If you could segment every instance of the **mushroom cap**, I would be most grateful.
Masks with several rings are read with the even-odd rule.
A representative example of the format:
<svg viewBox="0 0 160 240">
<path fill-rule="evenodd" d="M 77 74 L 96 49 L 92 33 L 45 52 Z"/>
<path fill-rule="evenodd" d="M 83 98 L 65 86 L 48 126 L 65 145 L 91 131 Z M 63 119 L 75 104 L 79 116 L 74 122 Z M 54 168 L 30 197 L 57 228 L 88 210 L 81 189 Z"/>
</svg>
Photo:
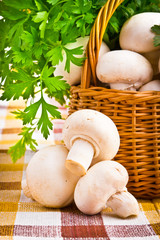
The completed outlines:
<svg viewBox="0 0 160 240">
<path fill-rule="evenodd" d="M 109 47 L 107 45 L 104 41 L 102 41 L 99 52 L 98 58 L 99 58 L 105 54 L 106 53 L 110 51 Z"/>
<path fill-rule="evenodd" d="M 104 161 L 97 163 L 90 168 L 84 176 L 80 178 L 76 186 L 74 194 L 74 199 L 75 203 L 79 210 L 86 214 L 90 214 L 90 215 L 99 213 L 100 211 L 106 207 L 106 204 L 109 198 L 114 194 L 119 191 L 122 191 L 126 185 L 128 181 L 128 175 L 127 171 L 122 165 L 117 162 L 113 161 Z"/>
<path fill-rule="evenodd" d="M 118 131 L 116 126 L 114 122 L 108 117 L 102 113 L 95 110 L 87 109 L 82 109 L 84 110 L 79 110 L 71 114 L 66 120 L 64 124 L 62 134 L 64 142 L 69 150 L 71 148 L 73 144 L 76 139 L 80 139 L 87 140 L 93 146 L 94 150 L 94 162 L 105 159 L 106 160 L 110 160 L 115 156 L 118 151 L 120 143 L 120 139 Z"/>
<path fill-rule="evenodd" d="M 159 57 L 158 65 L 159 73 L 160 71 L 160 59 Z"/>
<path fill-rule="evenodd" d="M 132 194 L 127 191 L 120 191 L 122 192 L 118 192 L 111 196 L 107 202 L 107 206 L 111 208 L 115 214 L 116 213 L 119 216 L 123 218 L 126 218 L 132 215 L 138 215 L 139 211 L 139 207 L 138 203 L 136 199 Z"/>
<path fill-rule="evenodd" d="M 108 83 L 118 83 L 133 84 L 133 85 L 136 89 L 140 87 L 143 84 L 151 80 L 153 75 L 153 71 L 152 67 L 150 63 L 146 58 L 139 54 L 135 52 L 127 50 L 115 50 L 104 54 L 101 58 L 99 58 L 96 69 L 97 76 L 100 81 Z"/>
<path fill-rule="evenodd" d="M 59 62 L 59 64 L 55 66 L 56 68 L 54 72 L 54 75 L 57 76 L 62 76 L 64 80 L 65 80 L 71 85 L 75 85 L 80 83 L 82 68 L 82 66 L 78 66 L 70 62 L 70 71 L 69 73 L 65 70 L 66 56 L 64 52 L 63 57 L 63 61 L 61 62 Z M 66 45 L 66 48 L 71 49 L 76 48 L 82 46 L 83 46 L 83 50 L 85 50 L 88 42 L 89 40 L 89 36 L 87 36 L 83 37 L 77 38 L 77 41 L 73 43 L 70 43 Z M 102 55 L 110 50 L 107 45 L 103 42 L 102 42 L 99 53 L 99 56 L 103 56 Z M 79 57 L 84 57 L 84 53 L 81 55 L 76 55 L 76 57 L 81 58 Z"/>
<path fill-rule="evenodd" d="M 160 55 L 160 50 L 156 50 L 158 51 L 154 51 L 141 54 L 151 63 L 153 70 L 153 75 L 155 75 L 159 73 L 160 72 L 158 68 L 158 63 Z"/>
<path fill-rule="evenodd" d="M 155 47 L 153 43 L 153 39 L 155 35 L 151 30 L 151 27 L 155 25 L 160 25 L 160 13 L 154 12 L 143 12 L 145 13 L 140 13 L 133 16 L 125 22 L 123 26 L 122 27 L 119 38 L 120 45 L 122 49 L 125 49 L 141 53 L 153 51 L 157 49 L 160 49 L 160 47 Z"/>
<path fill-rule="evenodd" d="M 29 198 L 33 198 L 31 194 L 27 184 L 26 179 L 23 179 L 21 183 L 21 185 L 24 195 Z"/>
<path fill-rule="evenodd" d="M 38 202 L 44 206 L 48 207 L 52 207 L 56 208 L 63 207 L 71 203 L 73 200 L 74 189 L 79 178 L 71 173 L 70 171 L 65 168 L 65 160 L 69 151 L 62 145 L 52 145 L 54 146 L 49 146 L 42 149 L 35 153 L 28 165 L 26 171 L 26 178 L 28 187 L 33 198 Z"/>
<path fill-rule="evenodd" d="M 155 80 L 151 81 L 143 85 L 139 90 L 140 92 L 145 91 L 160 91 L 160 80 Z"/>
</svg>

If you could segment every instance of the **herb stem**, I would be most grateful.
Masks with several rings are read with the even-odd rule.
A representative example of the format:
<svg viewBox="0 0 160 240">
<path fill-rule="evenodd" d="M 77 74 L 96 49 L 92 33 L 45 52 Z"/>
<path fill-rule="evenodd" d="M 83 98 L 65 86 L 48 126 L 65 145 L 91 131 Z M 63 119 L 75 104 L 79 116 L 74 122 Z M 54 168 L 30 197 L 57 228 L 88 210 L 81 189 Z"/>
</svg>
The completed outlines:
<svg viewBox="0 0 160 240">
<path fill-rule="evenodd" d="M 58 2 L 52 6 L 48 13 L 48 17 L 49 15 L 56 6 L 62 3 L 68 2 L 66 1 L 68 0 L 63 0 L 59 2 Z"/>
<path fill-rule="evenodd" d="M 40 79 L 40 83 L 41 91 L 40 89 L 41 94 L 41 98 L 44 99 L 43 96 L 43 75 L 45 68 L 47 65 L 49 61 L 48 59 L 44 65 L 43 70 L 42 68 L 41 74 L 39 78 Z"/>
</svg>

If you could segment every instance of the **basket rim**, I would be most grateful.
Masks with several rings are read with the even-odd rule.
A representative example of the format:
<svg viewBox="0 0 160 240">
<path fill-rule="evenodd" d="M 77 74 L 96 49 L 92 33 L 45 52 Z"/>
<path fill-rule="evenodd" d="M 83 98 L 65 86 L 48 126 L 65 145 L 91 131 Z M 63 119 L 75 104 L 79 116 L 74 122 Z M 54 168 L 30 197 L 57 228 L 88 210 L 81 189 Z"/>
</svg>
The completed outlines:
<svg viewBox="0 0 160 240">
<path fill-rule="evenodd" d="M 160 111 L 160 107 L 159 109 L 160 103 L 160 91 L 148 91 L 142 92 L 126 90 L 109 89 L 102 87 L 96 87 L 82 88 L 79 86 L 72 86 L 71 89 L 71 101 L 76 98 L 78 99 L 84 100 L 84 98 L 89 100 L 90 99 L 94 99 L 94 101 L 98 101 L 103 102 L 107 101 L 116 103 L 121 102 L 122 104 L 122 102 L 128 105 L 136 106 L 138 104 L 148 104 L 148 107 L 151 107 L 151 105 L 156 108 L 159 113 Z"/>
<path fill-rule="evenodd" d="M 140 92 L 141 91 L 126 90 L 110 89 L 105 87 L 99 86 L 91 86 L 87 88 L 82 88 L 81 85 L 76 85 L 78 86 L 71 86 L 71 92 L 76 92 L 76 91 L 80 92 L 93 91 L 99 91 L 99 92 L 101 91 L 111 93 L 131 95 L 144 96 L 148 96 L 152 95 L 157 96 L 157 95 L 159 96 L 160 95 L 160 91 L 157 91 L 151 90 Z"/>
</svg>

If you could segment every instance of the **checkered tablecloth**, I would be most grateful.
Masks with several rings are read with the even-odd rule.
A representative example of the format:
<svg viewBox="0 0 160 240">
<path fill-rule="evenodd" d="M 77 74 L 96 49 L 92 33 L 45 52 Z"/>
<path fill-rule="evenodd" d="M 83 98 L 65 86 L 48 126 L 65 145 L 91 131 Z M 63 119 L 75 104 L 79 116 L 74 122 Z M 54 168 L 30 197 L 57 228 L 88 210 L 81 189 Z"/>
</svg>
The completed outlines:
<svg viewBox="0 0 160 240">
<path fill-rule="evenodd" d="M 9 155 L 7 153 L 8 148 L 14 144 L 19 138 L 18 134 L 20 131 L 22 126 L 20 121 L 14 118 L 10 111 L 20 108 L 24 108 L 24 103 L 15 101 L 10 103 L 0 102 L 0 239 L 5 240 L 13 239 L 14 240 L 53 240 L 51 239 L 64 240 L 70 239 L 79 240 L 86 239 L 91 240 L 95 239 L 99 240 L 104 239 L 109 240 L 143 240 L 153 240 L 160 239 L 160 199 L 146 200 L 138 199 L 140 209 L 140 213 L 138 217 L 130 217 L 127 219 L 121 219 L 112 214 L 111 209 L 106 209 L 100 214 L 93 216 L 88 216 L 81 213 L 76 207 L 74 203 L 68 207 L 61 209 L 54 209 L 42 207 L 36 202 L 25 197 L 21 188 L 21 181 L 25 176 L 25 171 L 28 163 L 34 153 L 27 149 L 25 156 L 20 159 L 14 164 L 12 162 Z M 43 140 L 39 132 L 35 132 L 35 137 L 38 142 L 39 148 L 47 145 L 45 144 L 61 143 L 61 133 L 64 120 L 54 120 L 54 128 L 48 140 L 47 141 Z M 67 117 L 67 110 L 64 108 L 59 106 L 62 113 L 63 117 Z"/>
</svg>

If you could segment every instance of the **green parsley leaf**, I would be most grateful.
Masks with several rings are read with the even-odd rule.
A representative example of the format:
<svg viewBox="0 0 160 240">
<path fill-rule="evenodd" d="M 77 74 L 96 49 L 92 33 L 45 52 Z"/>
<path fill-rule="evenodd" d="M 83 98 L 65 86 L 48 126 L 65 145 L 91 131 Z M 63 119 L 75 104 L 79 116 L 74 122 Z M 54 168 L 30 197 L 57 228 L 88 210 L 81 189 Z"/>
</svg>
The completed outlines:
<svg viewBox="0 0 160 240">
<path fill-rule="evenodd" d="M 47 51 L 47 45 L 42 42 L 36 42 L 33 47 L 32 49 L 33 55 L 36 59 L 41 61 L 42 61 L 43 57 L 42 59 L 41 57 L 43 56 L 43 52 Z M 43 67 L 43 62 L 42 65 Z M 41 58 L 41 59 L 41 60 L 39 59 Z"/>
<path fill-rule="evenodd" d="M 36 146 L 38 145 L 35 139 L 32 138 L 33 133 L 35 129 L 24 127 L 23 126 L 22 131 L 19 135 L 22 135 L 22 138 L 13 146 L 9 148 L 8 152 L 11 156 L 12 160 L 14 163 L 24 155 L 26 150 L 26 147 L 29 146 L 32 151 L 36 151 Z"/>
<path fill-rule="evenodd" d="M 154 39 L 154 46 L 156 47 L 160 45 L 160 36 L 155 36 Z"/>
<path fill-rule="evenodd" d="M 37 23 L 42 22 L 39 27 L 40 33 L 40 37 L 43 38 L 44 38 L 44 34 L 46 26 L 47 21 L 48 19 L 48 15 L 47 11 L 41 11 L 43 12 L 39 12 L 32 18 L 35 23 Z"/>
<path fill-rule="evenodd" d="M 26 17 L 26 12 L 20 11 L 16 9 L 10 9 L 6 11 L 3 11 L 3 16 L 8 19 L 13 20 L 18 20 Z"/>
<path fill-rule="evenodd" d="M 50 120 L 48 114 L 49 113 L 53 118 L 57 118 L 60 119 L 61 117 L 61 115 L 59 111 L 57 111 L 57 107 L 53 106 L 54 105 L 48 104 L 42 97 L 41 99 L 42 113 L 40 118 L 37 124 L 38 125 L 38 129 L 40 129 L 42 134 L 45 139 L 47 139 L 49 134 L 49 128 L 51 131 L 53 127 L 53 123 Z"/>
<path fill-rule="evenodd" d="M 22 9 L 34 9 L 34 6 L 32 0 L 26 0 L 28 1 L 20 0 L 16 1 L 18 0 L 11 0 L 13 1 L 7 0 L 3 0 L 3 2 L 4 2 L 6 6 L 11 7 L 15 9 L 21 10 Z"/>
<path fill-rule="evenodd" d="M 40 11 L 43 9 L 42 2 L 41 4 L 38 0 L 34 0 L 36 6 L 39 12 Z"/>
<path fill-rule="evenodd" d="M 63 59 L 62 51 L 62 47 L 60 46 L 58 46 L 54 48 L 47 52 L 46 56 L 49 57 L 49 61 L 51 61 L 53 66 L 57 65 L 59 62 L 60 61 L 64 60 Z"/>
<path fill-rule="evenodd" d="M 22 115 L 21 116 L 22 121 L 23 119 L 23 124 L 26 125 L 27 123 L 31 123 L 32 125 L 32 122 L 35 118 L 39 108 L 41 104 L 41 100 L 38 101 L 32 104 L 26 108 L 25 109 Z"/>
<path fill-rule="evenodd" d="M 53 97 L 55 94 L 57 97 L 57 93 L 62 92 L 65 96 L 70 88 L 69 84 L 64 80 L 62 80 L 62 76 L 52 76 L 53 74 L 54 68 L 52 67 L 48 68 L 47 65 L 44 69 L 43 73 L 41 77 L 41 78 L 44 83 L 46 87 L 49 92 L 49 95 Z"/>
<path fill-rule="evenodd" d="M 13 62 L 18 63 L 24 64 L 28 65 L 29 63 L 29 65 L 32 64 L 32 59 L 30 55 L 29 56 L 29 52 L 19 50 L 18 48 L 17 50 L 13 51 Z"/>
<path fill-rule="evenodd" d="M 39 12 L 34 16 L 32 17 L 34 18 L 32 18 L 34 22 L 38 23 L 45 20 L 47 15 L 48 15 L 46 11 L 41 11 L 43 12 Z"/>
<path fill-rule="evenodd" d="M 31 96 L 33 96 L 34 88 L 34 84 L 36 84 L 37 79 L 29 76 L 29 75 L 22 70 L 17 71 L 19 72 L 12 72 L 10 73 L 10 77 L 12 77 L 14 79 L 15 83 L 10 84 L 6 86 L 2 95 L 0 99 L 3 100 L 7 100 L 7 101 L 13 98 L 15 101 L 15 99 L 19 99 L 21 96 L 25 99 L 27 99 Z"/>
<path fill-rule="evenodd" d="M 0 51 L 4 51 L 2 50 L 6 47 L 5 46 L 8 36 L 9 25 L 2 19 L 1 21 L 0 19 L 0 34 L 1 32 L 0 37 Z"/>
<path fill-rule="evenodd" d="M 160 45 L 160 25 L 154 25 L 151 29 L 154 34 L 155 32 L 155 36 L 153 42 L 154 42 L 154 46 L 156 47 Z"/>
<path fill-rule="evenodd" d="M 36 33 L 33 29 L 35 28 L 32 28 L 32 33 L 31 33 L 27 31 L 23 31 L 23 32 L 20 37 L 22 40 L 22 45 L 21 49 L 23 50 L 27 49 L 25 50 L 29 49 L 29 51 L 31 47 L 35 44 L 36 37 L 37 36 L 33 34 L 35 33 L 36 35 Z"/>
<path fill-rule="evenodd" d="M 68 73 L 70 70 L 70 62 L 71 62 L 76 65 L 78 66 L 82 66 L 83 62 L 85 58 L 81 57 L 82 58 L 77 58 L 73 55 L 82 55 L 83 53 L 83 51 L 82 47 L 78 47 L 73 49 L 68 49 L 65 47 L 63 47 L 64 50 L 66 54 L 66 58 L 65 71 L 66 69 Z"/>
<path fill-rule="evenodd" d="M 20 28 L 23 29 L 23 25 L 25 21 L 24 19 L 20 21 L 13 25 L 13 27 L 11 27 L 10 31 L 9 29 L 8 37 L 10 41 L 14 35 L 15 33 L 16 35 L 16 33 Z"/>
<path fill-rule="evenodd" d="M 109 23 L 113 29 L 113 31 L 118 33 L 119 31 L 119 20 L 114 16 L 112 16 Z"/>
<path fill-rule="evenodd" d="M 51 95 L 52 94 L 53 94 L 59 91 L 66 90 L 68 87 L 68 89 L 70 88 L 68 84 L 67 84 L 65 80 L 64 79 L 63 81 L 61 76 L 56 76 L 58 77 L 52 77 L 44 79 L 43 80 L 47 88 Z"/>
<path fill-rule="evenodd" d="M 53 5 L 54 5 L 59 1 L 57 0 L 47 0 L 47 2 Z"/>
<path fill-rule="evenodd" d="M 151 28 L 152 30 L 155 34 L 160 35 L 160 25 L 155 25 Z"/>
<path fill-rule="evenodd" d="M 86 13 L 84 17 L 85 22 L 90 24 L 93 23 L 94 19 L 94 15 L 90 13 Z"/>
</svg>

